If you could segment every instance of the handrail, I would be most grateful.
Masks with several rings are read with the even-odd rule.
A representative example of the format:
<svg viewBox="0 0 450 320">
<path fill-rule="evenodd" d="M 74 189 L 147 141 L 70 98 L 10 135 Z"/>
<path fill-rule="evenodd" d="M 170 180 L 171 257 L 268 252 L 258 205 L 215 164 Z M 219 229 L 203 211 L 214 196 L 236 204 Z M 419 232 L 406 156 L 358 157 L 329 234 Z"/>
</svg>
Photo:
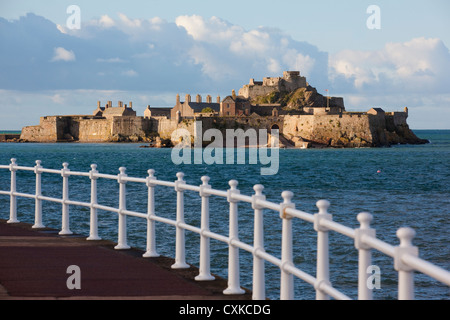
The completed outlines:
<svg viewBox="0 0 450 320">
<path fill-rule="evenodd" d="M 240 194 L 235 180 L 229 181 L 230 189 L 226 191 L 213 189 L 208 183 L 209 177 L 202 177 L 203 184 L 198 186 L 186 184 L 183 173 L 177 173 L 177 180 L 173 182 L 158 180 L 154 175 L 154 170 L 148 170 L 149 175 L 145 178 L 130 177 L 126 175 L 126 169 L 122 167 L 117 175 L 99 173 L 95 164 L 91 165 L 92 170 L 88 172 L 70 171 L 66 162 L 60 170 L 42 168 L 40 159 L 36 161 L 36 166 L 32 167 L 18 166 L 14 158 L 9 165 L 0 165 L 0 169 L 8 169 L 11 173 L 11 190 L 0 190 L 0 195 L 10 196 L 10 217 L 7 223 L 17 223 L 17 197 L 35 198 L 35 223 L 32 228 L 42 228 L 42 201 L 56 202 L 62 204 L 62 229 L 60 234 L 71 234 L 69 226 L 69 205 L 86 207 L 90 209 L 90 233 L 87 240 L 100 240 L 97 224 L 97 209 L 117 213 L 119 217 L 117 250 L 128 249 L 126 229 L 126 217 L 131 216 L 141 218 L 147 221 L 147 249 L 143 257 L 158 257 L 156 250 L 155 221 L 176 227 L 176 250 L 175 263 L 171 268 L 187 268 L 185 261 L 185 230 L 200 234 L 200 274 L 196 277 L 197 281 L 214 280 L 210 272 L 210 255 L 209 240 L 214 239 L 228 244 L 229 251 L 228 272 L 228 287 L 223 294 L 241 294 L 239 267 L 239 248 L 253 254 L 253 299 L 265 299 L 265 273 L 264 260 L 280 268 L 281 274 L 280 299 L 293 299 L 294 276 L 310 284 L 316 291 L 316 299 L 351 299 L 331 285 L 329 277 L 329 231 L 334 231 L 352 239 L 359 254 L 358 299 L 372 299 L 372 289 L 367 286 L 368 275 L 366 271 L 371 264 L 371 250 L 375 249 L 394 259 L 394 269 L 399 272 L 398 299 L 414 299 L 414 291 L 413 272 L 419 271 L 445 284 L 450 286 L 450 272 L 418 257 L 418 249 L 411 244 L 415 233 L 411 228 L 400 228 L 397 232 L 397 236 L 400 240 L 400 246 L 393 246 L 376 238 L 374 229 L 369 226 L 373 215 L 364 212 L 357 215 L 361 228 L 352 229 L 334 221 L 328 212 L 329 202 L 325 200 L 317 201 L 318 213 L 312 214 L 297 209 L 291 200 L 293 196 L 292 192 L 286 191 L 282 193 L 283 203 L 268 202 L 262 192 L 263 185 L 254 185 L 255 194 L 251 196 Z M 312 223 L 317 234 L 317 268 L 315 277 L 303 271 L 294 265 L 293 259 L 292 222 L 293 218 Z M 277 212 L 282 222 L 282 238 L 281 259 L 264 251 L 263 209 Z M 230 203 L 229 236 L 215 233 L 209 230 L 209 196 L 223 197 Z M 177 216 L 175 220 L 157 216 L 154 211 L 154 192 L 156 186 L 174 188 L 177 194 Z M 252 245 L 239 241 L 237 230 L 237 202 L 250 203 L 255 213 L 254 240 Z M 141 183 L 148 187 L 148 213 L 136 212 L 126 208 L 126 182 Z M 97 182 L 98 178 L 113 180 L 119 182 L 119 207 L 115 208 L 97 203 Z M 184 192 L 197 192 L 202 200 L 201 227 L 190 225 L 184 221 Z M 89 202 L 70 200 L 68 190 L 70 176 L 88 177 L 91 181 L 91 196 Z M 41 195 L 41 173 L 59 174 L 63 179 L 62 199 Z M 36 178 L 36 194 L 16 192 L 16 174 L 18 170 L 34 171 Z"/>
</svg>

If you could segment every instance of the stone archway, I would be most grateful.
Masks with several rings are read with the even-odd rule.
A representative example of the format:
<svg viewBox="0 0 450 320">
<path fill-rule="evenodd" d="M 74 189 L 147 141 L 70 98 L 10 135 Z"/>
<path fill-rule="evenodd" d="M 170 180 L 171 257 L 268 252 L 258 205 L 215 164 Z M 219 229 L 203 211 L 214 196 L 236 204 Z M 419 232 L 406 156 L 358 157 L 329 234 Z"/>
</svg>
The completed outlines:
<svg viewBox="0 0 450 320">
<path fill-rule="evenodd" d="M 279 142 L 279 139 L 281 135 L 281 129 L 279 124 L 277 123 L 272 123 L 269 128 L 267 137 L 268 141 L 267 140 L 268 146 L 271 146 L 271 142 L 272 132 L 274 130 L 278 130 L 278 134 L 276 135 Z"/>
<path fill-rule="evenodd" d="M 272 124 L 270 128 L 270 132 L 275 129 L 281 130 L 280 129 L 280 128 L 278 124 L 276 123 L 274 124 Z"/>
</svg>

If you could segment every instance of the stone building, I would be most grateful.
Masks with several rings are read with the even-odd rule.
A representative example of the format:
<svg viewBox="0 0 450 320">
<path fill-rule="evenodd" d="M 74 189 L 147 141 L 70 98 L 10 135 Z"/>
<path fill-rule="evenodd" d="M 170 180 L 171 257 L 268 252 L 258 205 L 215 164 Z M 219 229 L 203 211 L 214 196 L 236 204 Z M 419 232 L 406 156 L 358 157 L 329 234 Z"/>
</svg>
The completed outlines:
<svg viewBox="0 0 450 320">
<path fill-rule="evenodd" d="M 164 117 L 169 119 L 171 116 L 171 112 L 172 108 L 151 108 L 150 105 L 148 105 L 144 112 L 144 118 L 149 119 L 153 117 L 154 118 L 160 117 Z"/>
<path fill-rule="evenodd" d="M 118 106 L 116 107 L 112 107 L 112 102 L 110 101 L 104 106 L 106 107 L 101 107 L 101 103 L 99 100 L 97 103 L 97 108 L 93 113 L 94 116 L 101 117 L 110 118 L 120 116 L 118 117 L 127 116 L 131 116 L 135 117 L 137 112 L 132 109 L 132 101 L 131 103 L 130 101 L 128 106 L 121 101 L 118 101 Z"/>
<path fill-rule="evenodd" d="M 225 97 L 220 104 L 220 116 L 249 116 L 251 113 L 251 104 L 249 100 L 235 95 L 235 94 Z M 233 92 L 234 93 L 234 89 Z"/>
<path fill-rule="evenodd" d="M 294 91 L 295 89 L 307 87 L 308 83 L 306 82 L 306 78 L 301 76 L 299 71 L 283 71 L 283 77 L 265 77 L 262 82 L 251 79 L 250 80 L 249 84 L 245 85 L 240 89 L 238 95 L 248 99 L 252 99 L 258 96 L 262 96 L 270 93 L 276 91 L 276 92 L 289 91 Z"/>
<path fill-rule="evenodd" d="M 190 93 L 185 96 L 185 101 L 181 103 L 179 94 L 177 94 L 176 105 L 171 109 L 171 113 L 170 118 L 175 120 L 177 117 L 177 112 L 179 111 L 180 116 L 184 118 L 191 118 L 195 116 L 203 113 L 207 110 L 212 110 L 212 112 L 207 112 L 208 114 L 213 113 L 220 113 L 220 96 L 218 96 L 215 103 L 212 102 L 212 96 L 208 95 L 205 102 L 202 101 L 202 97 L 198 94 L 195 101 L 196 102 L 192 101 Z"/>
</svg>

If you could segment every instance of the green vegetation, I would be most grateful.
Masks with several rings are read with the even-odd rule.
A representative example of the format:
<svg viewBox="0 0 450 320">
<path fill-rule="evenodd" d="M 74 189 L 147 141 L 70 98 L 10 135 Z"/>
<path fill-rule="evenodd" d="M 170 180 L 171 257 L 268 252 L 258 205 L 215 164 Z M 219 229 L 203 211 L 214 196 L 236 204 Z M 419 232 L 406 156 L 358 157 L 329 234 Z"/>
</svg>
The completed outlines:
<svg viewBox="0 0 450 320">
<path fill-rule="evenodd" d="M 203 109 L 202 109 L 201 113 L 213 113 L 214 111 L 211 107 L 207 107 Z"/>
<path fill-rule="evenodd" d="M 300 88 L 292 92 L 285 91 L 279 92 L 275 91 L 263 96 L 259 96 L 253 99 L 251 103 L 258 104 L 279 104 L 285 109 L 299 109 L 305 106 L 307 103 L 305 94 L 308 88 Z"/>
</svg>

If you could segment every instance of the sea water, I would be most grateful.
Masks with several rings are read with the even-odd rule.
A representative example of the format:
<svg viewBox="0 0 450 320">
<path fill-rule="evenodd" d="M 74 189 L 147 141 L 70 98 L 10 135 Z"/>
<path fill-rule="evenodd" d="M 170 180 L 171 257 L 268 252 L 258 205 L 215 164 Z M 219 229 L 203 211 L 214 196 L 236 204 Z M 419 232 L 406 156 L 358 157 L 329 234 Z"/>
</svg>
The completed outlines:
<svg viewBox="0 0 450 320">
<path fill-rule="evenodd" d="M 293 191 L 296 208 L 313 214 L 317 212 L 316 201 L 326 198 L 331 204 L 329 211 L 333 216 L 333 220 L 352 228 L 360 227 L 356 217 L 359 212 L 370 212 L 374 218 L 372 224 L 378 238 L 393 245 L 398 245 L 397 229 L 405 226 L 413 228 L 417 232 L 412 244 L 418 247 L 420 257 L 450 271 L 450 130 L 416 130 L 418 136 L 432 142 L 425 145 L 400 145 L 386 148 L 334 149 L 279 149 L 279 170 L 276 175 L 264 176 L 260 174 L 261 165 L 239 164 L 209 165 L 205 164 L 173 165 L 170 149 L 139 148 L 143 144 L 17 143 L 0 143 L 0 165 L 10 164 L 10 158 L 15 158 L 20 166 L 35 166 L 35 160 L 41 160 L 44 168 L 61 169 L 64 161 L 72 171 L 90 171 L 90 165 L 96 163 L 98 172 L 116 175 L 120 167 L 126 167 L 128 176 L 146 178 L 148 169 L 154 169 L 159 180 L 176 181 L 176 172 L 184 172 L 187 184 L 200 185 L 202 176 L 207 175 L 211 178 L 209 183 L 214 189 L 227 190 L 229 180 L 236 179 L 239 183 L 238 188 L 242 194 L 252 195 L 254 184 L 262 184 L 267 201 L 282 202 L 281 193 L 286 190 Z M 332 285 L 352 298 L 357 298 L 357 252 L 352 239 L 330 231 L 330 278 Z M 294 263 L 300 269 L 315 276 L 317 235 L 311 223 L 294 219 Z M 374 299 L 397 299 L 398 274 L 393 269 L 393 259 L 373 249 L 372 263 L 380 269 L 380 289 L 374 289 Z M 279 258 L 281 251 L 281 220 L 278 212 L 264 210 L 265 250 Z M 441 284 L 426 275 L 415 273 L 415 295 L 417 299 L 450 299 L 449 287 Z M 210 230 L 228 236 L 228 219 L 229 205 L 225 199 L 214 196 L 210 198 Z M 176 194 L 173 188 L 156 186 L 156 215 L 176 220 Z M 156 222 L 157 252 L 170 258 L 175 256 L 175 228 Z M 211 239 L 211 272 L 227 278 L 228 249 L 226 244 Z M 127 209 L 138 212 L 147 213 L 147 186 L 128 182 L 127 187 Z M 145 250 L 146 242 L 146 222 L 141 218 L 127 217 L 128 244 Z M 249 244 L 253 244 L 253 211 L 250 204 L 239 203 L 239 239 Z M 98 179 L 98 203 L 118 208 L 118 182 L 113 180 Z M 74 232 L 88 235 L 89 231 L 89 208 L 70 206 L 70 229 Z M 69 177 L 69 199 L 90 202 L 90 180 L 85 177 Z M 117 241 L 117 213 L 99 211 L 99 233 L 102 238 Z M 197 193 L 185 191 L 185 219 L 187 223 L 200 227 L 200 198 Z M 272 299 L 279 299 L 280 269 L 266 262 L 266 295 Z M 49 227 L 61 229 L 61 204 L 43 202 L 43 223 Z M 62 177 L 54 174 L 42 174 L 43 195 L 60 198 L 62 194 Z M 241 285 L 251 289 L 252 271 L 252 255 L 240 249 Z M 186 231 L 187 262 L 199 266 L 199 235 Z M 34 200 L 18 198 L 18 217 L 20 221 L 34 223 Z M 19 171 L 17 175 L 18 192 L 34 193 L 35 173 Z M 315 299 L 315 291 L 308 283 L 295 279 L 295 299 Z M 9 219 L 9 197 L 0 195 L 0 218 Z M 0 190 L 10 190 L 10 171 L 0 169 Z"/>
</svg>

